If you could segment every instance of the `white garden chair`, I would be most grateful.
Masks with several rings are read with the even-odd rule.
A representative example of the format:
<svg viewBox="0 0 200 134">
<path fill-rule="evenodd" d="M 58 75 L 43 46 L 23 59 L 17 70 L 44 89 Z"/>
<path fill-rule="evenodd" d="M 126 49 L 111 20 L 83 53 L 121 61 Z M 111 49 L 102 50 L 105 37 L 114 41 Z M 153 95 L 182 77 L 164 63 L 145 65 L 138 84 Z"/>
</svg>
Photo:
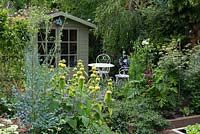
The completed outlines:
<svg viewBox="0 0 200 134">
<path fill-rule="evenodd" d="M 110 56 L 104 53 L 99 55 L 98 55 L 96 59 L 96 63 L 105 63 L 110 64 L 111 63 L 111 59 Z M 107 66 L 103 67 L 98 67 L 97 69 L 100 76 L 100 77 L 104 78 L 103 77 L 104 74 L 105 78 L 108 78 L 109 77 L 110 67 L 105 67 Z"/>
<path fill-rule="evenodd" d="M 118 83 L 120 79 L 124 79 L 129 80 L 129 75 L 127 74 L 128 70 L 128 68 L 127 67 L 123 67 L 119 69 L 119 73 L 115 75 L 116 79 L 116 83 Z"/>
</svg>

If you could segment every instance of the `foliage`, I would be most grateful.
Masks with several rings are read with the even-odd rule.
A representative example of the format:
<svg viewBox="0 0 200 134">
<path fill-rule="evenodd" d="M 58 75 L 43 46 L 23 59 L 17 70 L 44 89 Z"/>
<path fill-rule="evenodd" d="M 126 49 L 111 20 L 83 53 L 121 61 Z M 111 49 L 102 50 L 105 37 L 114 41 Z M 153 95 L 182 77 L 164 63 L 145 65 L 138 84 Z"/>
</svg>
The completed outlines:
<svg viewBox="0 0 200 134">
<path fill-rule="evenodd" d="M 152 98 L 153 101 L 156 106 L 161 108 L 165 106 L 167 106 L 167 108 L 174 107 L 177 105 L 176 101 L 178 94 L 177 88 L 179 80 L 179 71 L 177 67 L 181 64 L 179 58 L 179 52 L 172 46 L 175 46 L 176 42 L 172 40 L 171 44 L 167 44 L 168 46 L 163 45 L 163 49 L 159 49 L 158 50 L 159 46 L 155 46 L 154 43 L 150 42 L 148 38 L 147 40 L 143 40 L 141 44 L 139 41 L 135 42 L 134 47 L 134 51 L 131 55 L 131 63 L 129 71 L 130 76 L 133 80 L 127 84 L 127 89 L 132 90 L 131 95 L 128 97 L 141 96 L 148 97 Z M 154 60 L 159 58 L 159 61 Z"/>
<path fill-rule="evenodd" d="M 194 125 L 190 125 L 186 127 L 186 133 L 189 134 L 200 134 L 200 124 L 196 124 Z"/>
<path fill-rule="evenodd" d="M 1 91 L 4 90 L 3 92 L 9 94 L 9 90 L 13 84 L 20 87 L 22 86 L 22 84 L 24 76 L 24 57 L 23 52 L 24 54 L 24 48 L 28 45 L 26 44 L 29 39 L 27 35 L 27 21 L 18 19 L 14 19 L 8 18 L 7 13 L 9 13 L 5 10 L 1 10 L 0 13 L 1 18 L 0 25 L 0 40 L 1 44 L 0 49 L 0 67 L 1 65 L 0 72 L 0 80 L 2 84 L 0 85 Z"/>
<path fill-rule="evenodd" d="M 33 132 L 37 133 L 42 131 L 47 132 L 53 131 L 56 127 L 63 127 L 66 129 L 61 130 L 62 128 L 58 131 L 63 131 L 68 128 L 68 131 L 76 133 L 82 131 L 86 133 L 88 132 L 90 127 L 95 127 L 96 131 L 100 133 L 103 126 L 105 131 L 109 131 L 109 128 L 105 129 L 106 125 L 104 119 L 104 114 L 112 115 L 112 110 L 109 106 L 111 99 L 111 90 L 107 90 L 112 87 L 109 87 L 101 91 L 99 86 L 99 82 L 100 78 L 96 78 L 96 71 L 94 68 L 90 78 L 87 84 L 85 84 L 85 80 L 83 75 L 84 71 L 83 63 L 79 62 L 79 67 L 75 68 L 73 78 L 69 80 L 67 84 L 65 83 L 66 69 L 66 65 L 62 63 L 59 63 L 59 68 L 55 69 L 51 68 L 50 71 L 47 66 L 43 65 L 34 66 L 34 70 L 27 71 L 28 77 L 27 75 L 26 90 L 24 93 L 15 93 L 15 108 L 17 112 L 16 117 L 19 117 L 21 122 L 27 126 L 32 125 Z"/>
<path fill-rule="evenodd" d="M 194 111 L 194 112 L 198 114 L 200 109 L 199 100 L 200 102 L 200 95 L 199 91 L 200 87 L 199 83 L 200 77 L 199 78 L 200 68 L 200 62 L 199 64 L 200 58 L 200 47 L 198 46 L 197 46 L 191 50 L 188 57 L 188 67 L 185 71 L 184 73 L 183 88 L 184 86 L 183 91 L 185 92 L 184 96 L 191 100 L 191 107 Z M 191 94 L 191 96 L 189 98 L 187 94 Z"/>
<path fill-rule="evenodd" d="M 119 50 L 123 50 L 121 49 L 123 48 L 129 52 L 130 47 L 135 39 L 136 39 L 140 31 L 141 23 L 141 19 L 139 13 L 130 11 L 125 9 L 121 4 L 121 3 L 122 2 L 109 0 L 105 4 L 98 7 L 96 11 L 96 13 L 95 22 L 98 23 L 98 27 L 97 32 L 103 39 L 104 47 L 104 49 L 111 53 L 118 54 L 119 54 Z"/>
<path fill-rule="evenodd" d="M 25 55 L 26 55 L 26 73 L 25 92 L 18 92 L 15 88 L 13 91 L 14 97 L 13 101 L 15 107 L 16 113 L 16 117 L 20 117 L 20 122 L 26 127 L 31 125 L 30 131 L 34 133 L 39 133 L 43 131 L 45 133 L 53 133 L 57 132 L 66 133 L 66 129 L 70 133 L 82 133 L 80 132 L 88 133 L 89 130 L 94 127 L 93 131 L 102 132 L 102 127 L 104 132 L 109 134 L 109 129 L 106 124 L 104 120 L 105 114 L 111 116 L 113 110 L 110 108 L 111 94 L 111 88 L 112 83 L 108 82 L 108 87 L 100 90 L 100 86 L 99 84 L 100 78 L 96 78 L 97 76 L 95 68 L 93 70 L 91 77 L 88 81 L 88 83 L 85 83 L 85 77 L 82 75 L 86 75 L 83 64 L 81 61 L 78 64 L 78 68 L 75 68 L 73 77 L 66 82 L 67 69 L 63 60 L 58 64 L 58 68 L 53 69 L 46 63 L 39 65 L 37 58 L 37 52 L 35 48 L 36 44 L 35 36 L 38 31 L 39 27 L 41 23 L 46 26 L 46 30 L 48 33 L 49 25 L 49 17 L 45 15 L 42 11 L 38 10 L 31 11 L 30 17 L 28 21 L 28 25 L 30 38 L 30 45 L 27 47 Z"/>
<path fill-rule="evenodd" d="M 111 120 L 110 124 L 109 124 L 113 131 L 115 131 L 119 133 L 126 133 L 145 134 L 151 134 L 155 133 L 156 129 L 159 129 L 165 127 L 167 124 L 166 120 L 161 117 L 158 113 L 151 109 L 153 108 L 150 104 L 149 99 L 147 99 L 140 97 L 136 97 L 138 98 L 130 99 L 124 99 L 113 103 L 113 117 L 112 115 Z"/>
</svg>

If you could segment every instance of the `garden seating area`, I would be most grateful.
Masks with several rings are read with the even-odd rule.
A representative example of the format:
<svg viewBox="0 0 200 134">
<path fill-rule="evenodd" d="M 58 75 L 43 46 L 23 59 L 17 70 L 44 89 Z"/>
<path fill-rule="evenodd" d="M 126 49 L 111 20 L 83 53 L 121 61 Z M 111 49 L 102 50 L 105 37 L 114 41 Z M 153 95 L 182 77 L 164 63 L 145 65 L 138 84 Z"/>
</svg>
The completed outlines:
<svg viewBox="0 0 200 134">
<path fill-rule="evenodd" d="M 200 41 L 200 1 L 196 0 L 104 0 L 80 1 L 72 0 L 2 0 L 0 4 L 0 134 L 159 134 L 176 133 L 199 134 L 200 130 Z"/>
</svg>

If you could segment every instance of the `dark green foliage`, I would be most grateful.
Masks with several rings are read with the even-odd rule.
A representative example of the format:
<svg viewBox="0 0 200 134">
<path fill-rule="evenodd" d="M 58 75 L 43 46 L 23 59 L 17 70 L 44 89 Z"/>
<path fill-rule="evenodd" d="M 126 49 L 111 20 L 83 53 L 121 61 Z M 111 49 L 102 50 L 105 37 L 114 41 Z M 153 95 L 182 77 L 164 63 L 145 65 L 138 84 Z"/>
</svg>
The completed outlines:
<svg viewBox="0 0 200 134">
<path fill-rule="evenodd" d="M 23 52 L 24 54 L 24 48 L 26 47 L 28 39 L 27 27 L 27 23 L 26 20 L 13 19 L 9 19 L 7 15 L 8 13 L 5 9 L 0 12 L 0 39 L 0 67 L 1 65 L 0 72 L 0 78 L 1 86 L 0 84 L 1 91 L 4 90 L 4 92 L 9 93 L 9 90 L 13 83 L 17 86 L 22 86 L 22 81 L 24 77 L 23 73 L 24 69 L 24 57 Z"/>
<path fill-rule="evenodd" d="M 114 132 L 115 131 L 116 131 L 120 133 L 128 133 L 128 132 L 136 134 L 154 134 L 156 130 L 160 129 L 166 126 L 167 124 L 166 120 L 161 117 L 158 113 L 151 109 L 154 108 L 150 105 L 151 101 L 148 99 L 147 99 L 140 97 L 136 97 L 138 98 L 130 99 L 125 99 L 121 101 L 116 101 L 113 105 L 113 116 L 111 117 L 111 121 L 110 126 Z"/>
<path fill-rule="evenodd" d="M 188 67 L 184 72 L 183 87 L 183 96 L 184 96 L 189 99 L 191 99 L 191 107 L 194 111 L 195 113 L 199 114 L 200 108 L 199 101 L 200 103 L 200 83 L 199 85 L 200 77 L 200 47 L 198 46 L 191 51 L 193 53 L 189 56 Z M 188 94 L 191 94 L 191 96 L 188 96 Z"/>
<path fill-rule="evenodd" d="M 97 21 L 98 25 L 97 33 L 103 37 L 104 49 L 113 54 L 119 54 L 120 50 L 124 49 L 130 51 L 131 49 L 130 45 L 131 46 L 133 42 L 137 37 L 140 31 L 142 24 L 141 18 L 139 13 L 135 13 L 125 9 L 121 4 L 120 2 L 116 1 L 109 0 L 103 5 L 97 8 L 95 21 L 96 23 Z"/>
</svg>

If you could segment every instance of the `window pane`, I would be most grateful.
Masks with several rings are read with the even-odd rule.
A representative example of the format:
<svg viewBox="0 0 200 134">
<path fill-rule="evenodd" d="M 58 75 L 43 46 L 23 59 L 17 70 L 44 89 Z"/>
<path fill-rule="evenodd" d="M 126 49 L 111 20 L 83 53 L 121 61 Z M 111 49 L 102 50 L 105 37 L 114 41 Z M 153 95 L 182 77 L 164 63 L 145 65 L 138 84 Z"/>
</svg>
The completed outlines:
<svg viewBox="0 0 200 134">
<path fill-rule="evenodd" d="M 70 41 L 77 41 L 77 30 L 70 30 Z"/>
<path fill-rule="evenodd" d="M 73 67 L 77 65 L 77 60 L 76 56 L 70 56 L 70 67 Z"/>
<path fill-rule="evenodd" d="M 70 54 L 76 54 L 77 52 L 77 44 L 75 43 L 70 43 Z"/>
<path fill-rule="evenodd" d="M 53 54 L 54 52 L 55 45 L 52 43 L 48 43 L 47 46 L 47 50 L 48 54 Z"/>
<path fill-rule="evenodd" d="M 46 30 L 44 29 L 40 29 L 38 33 L 38 41 L 45 41 L 46 34 Z M 51 29 L 47 34 L 48 36 L 47 40 L 48 38 L 48 41 L 54 41 L 55 39 L 55 29 Z"/>
<path fill-rule="evenodd" d="M 44 41 L 45 39 L 45 29 L 40 29 L 38 33 L 38 41 Z"/>
<path fill-rule="evenodd" d="M 64 29 L 62 32 L 61 40 L 64 41 L 68 41 L 68 30 Z"/>
<path fill-rule="evenodd" d="M 49 34 L 48 35 L 48 41 L 54 41 L 56 36 L 55 29 L 51 29 Z"/>
<path fill-rule="evenodd" d="M 55 57 L 51 56 L 49 56 L 47 60 L 48 64 L 51 65 L 56 66 Z"/>
<path fill-rule="evenodd" d="M 44 49 L 44 45 L 42 43 L 38 43 L 38 53 L 41 55 L 43 55 L 45 51 Z"/>
<path fill-rule="evenodd" d="M 46 56 L 39 56 L 39 63 L 42 64 L 43 64 Z"/>
<path fill-rule="evenodd" d="M 68 44 L 66 43 L 61 43 L 61 54 L 68 54 Z"/>
</svg>

